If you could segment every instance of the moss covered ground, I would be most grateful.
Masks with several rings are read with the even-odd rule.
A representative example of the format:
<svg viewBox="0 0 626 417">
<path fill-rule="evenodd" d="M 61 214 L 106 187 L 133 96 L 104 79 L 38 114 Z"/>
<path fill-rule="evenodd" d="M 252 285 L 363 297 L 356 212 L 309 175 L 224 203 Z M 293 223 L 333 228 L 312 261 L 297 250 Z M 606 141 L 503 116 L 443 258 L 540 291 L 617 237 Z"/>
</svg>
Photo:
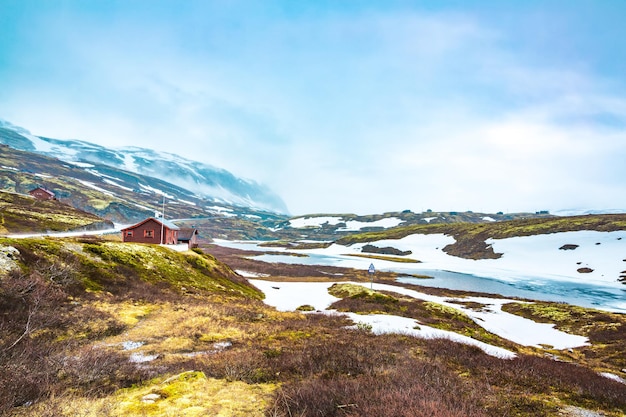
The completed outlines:
<svg viewBox="0 0 626 417">
<path fill-rule="evenodd" d="M 95 215 L 79 210 L 55 200 L 46 201 L 38 200 L 26 195 L 0 191 L 0 234 L 19 233 L 32 233 L 54 231 L 66 231 L 92 225 L 99 228 L 104 228 L 113 224 Z"/>
</svg>

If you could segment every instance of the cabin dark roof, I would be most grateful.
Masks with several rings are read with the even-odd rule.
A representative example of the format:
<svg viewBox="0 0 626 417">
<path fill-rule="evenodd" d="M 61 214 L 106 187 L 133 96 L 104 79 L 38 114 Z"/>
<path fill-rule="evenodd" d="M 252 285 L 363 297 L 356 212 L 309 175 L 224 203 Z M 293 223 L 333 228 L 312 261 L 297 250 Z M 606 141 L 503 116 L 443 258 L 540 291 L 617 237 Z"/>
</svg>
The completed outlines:
<svg viewBox="0 0 626 417">
<path fill-rule="evenodd" d="M 155 217 L 150 217 L 136 224 L 127 227 L 121 230 L 124 230 L 133 229 L 151 220 L 163 225 L 169 229 L 172 230 L 180 230 L 180 228 L 173 223 L 167 220 L 154 218 Z"/>
<path fill-rule="evenodd" d="M 191 240 L 194 234 L 198 234 L 198 233 L 197 229 L 193 228 L 180 228 L 178 235 L 178 241 L 187 241 Z"/>
</svg>

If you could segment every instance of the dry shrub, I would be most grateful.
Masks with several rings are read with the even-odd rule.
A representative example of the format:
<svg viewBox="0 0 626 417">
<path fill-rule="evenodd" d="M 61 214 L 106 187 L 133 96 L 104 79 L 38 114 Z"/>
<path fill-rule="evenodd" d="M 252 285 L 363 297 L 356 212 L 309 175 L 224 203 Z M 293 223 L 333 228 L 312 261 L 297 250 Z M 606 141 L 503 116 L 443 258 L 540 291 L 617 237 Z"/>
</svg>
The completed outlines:
<svg viewBox="0 0 626 417">
<path fill-rule="evenodd" d="M 375 336 L 366 334 L 362 332 L 347 332 L 347 335 L 334 338 L 316 339 L 311 340 L 300 350 L 289 350 L 277 357 L 271 359 L 278 372 L 286 372 L 304 377 L 317 376 L 329 378 L 339 375 L 359 375 L 366 374 L 373 375 L 380 369 L 394 364 L 395 356 L 392 349 L 386 349 L 383 343 L 379 346 Z"/>
<path fill-rule="evenodd" d="M 574 364 L 554 360 L 550 358 L 528 355 L 519 355 L 511 360 L 502 360 L 467 349 L 460 348 L 459 344 L 449 343 L 444 346 L 445 341 L 429 341 L 431 348 L 437 346 L 436 355 L 442 360 L 446 360 L 454 366 L 473 375 L 475 379 L 486 381 L 492 386 L 507 393 L 496 407 L 502 412 L 529 406 L 529 402 L 521 400 L 529 394 L 550 394 L 557 392 L 582 405 L 594 404 L 611 409 L 626 410 L 626 385 L 604 377 L 588 368 Z"/>
<path fill-rule="evenodd" d="M 291 376 L 285 380 L 268 415 L 279 416 L 411 416 L 554 415 L 556 405 L 542 401 L 538 396 L 555 395 L 586 407 L 601 407 L 608 410 L 626 410 L 626 387 L 618 382 L 607 379 L 587 368 L 536 356 L 522 355 L 512 360 L 504 360 L 487 355 L 478 348 L 441 339 L 425 340 L 394 336 L 377 336 L 365 335 L 361 332 L 344 332 L 350 336 L 339 335 L 323 340 L 312 340 L 299 352 L 285 350 L 268 361 L 275 371 L 279 369 Z"/>
<path fill-rule="evenodd" d="M 0 415 L 4 415 L 10 412 L 12 408 L 29 404 L 45 396 L 49 395 L 56 379 L 56 374 L 59 368 L 58 364 L 48 358 L 53 357 L 56 353 L 50 347 L 45 345 L 41 346 L 28 341 L 21 344 L 19 349 L 3 350 L 0 356 Z"/>
<path fill-rule="evenodd" d="M 611 326 L 606 326 L 595 328 L 589 332 L 589 338 L 592 342 L 601 343 L 617 343 L 615 342 L 623 343 L 626 339 L 626 324 L 622 323 Z"/>
<path fill-rule="evenodd" d="M 244 350 L 233 349 L 210 355 L 203 356 L 192 362 L 191 368 L 201 370 L 209 377 L 231 381 L 242 381 L 248 383 L 261 383 L 270 381 L 276 378 L 276 374 L 272 375 L 271 371 L 268 366 L 266 359 L 262 353 L 255 350 L 243 349 Z"/>
<path fill-rule="evenodd" d="M 316 377 L 286 384 L 277 395 L 271 414 L 275 416 L 368 416 L 372 417 L 425 416 L 443 417 L 454 416 L 485 416 L 479 396 L 473 395 L 461 379 L 452 372 L 435 363 L 429 361 L 407 360 L 378 374 L 365 374 L 357 376 L 343 375 L 330 378 Z"/>
<path fill-rule="evenodd" d="M 88 346 L 80 349 L 73 355 L 62 359 L 62 368 L 61 377 L 65 385 L 75 387 L 78 391 L 90 396 L 99 396 L 109 394 L 117 389 L 130 386 L 155 376 L 148 367 L 144 367 L 131 363 L 127 355 L 107 347 Z"/>
<path fill-rule="evenodd" d="M 0 415 L 8 413 L 15 407 L 33 403 L 60 390 L 59 376 L 66 367 L 70 375 L 73 371 L 87 374 L 98 369 L 98 362 L 94 356 L 87 355 L 83 359 L 70 361 L 73 365 L 66 365 L 64 358 L 82 342 L 70 336 L 81 334 L 84 342 L 90 339 L 120 332 L 124 327 L 108 314 L 72 301 L 67 292 L 72 290 L 75 283 L 67 269 L 56 264 L 38 262 L 27 275 L 19 271 L 14 271 L 0 279 Z M 100 372 L 105 373 L 105 369 L 100 366 Z M 82 366 L 72 367 L 80 362 Z"/>
</svg>

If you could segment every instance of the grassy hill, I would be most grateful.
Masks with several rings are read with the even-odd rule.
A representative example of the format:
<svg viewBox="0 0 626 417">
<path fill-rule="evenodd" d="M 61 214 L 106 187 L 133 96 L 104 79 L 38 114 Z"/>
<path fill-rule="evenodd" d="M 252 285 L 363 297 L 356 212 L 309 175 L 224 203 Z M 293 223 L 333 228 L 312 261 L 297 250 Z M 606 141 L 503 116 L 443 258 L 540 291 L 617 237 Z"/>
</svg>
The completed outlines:
<svg viewBox="0 0 626 417">
<path fill-rule="evenodd" d="M 454 237 L 456 242 L 443 248 L 445 252 L 451 255 L 471 259 L 498 258 L 502 255 L 494 252 L 490 245 L 486 243 L 487 238 L 501 239 L 519 236 L 529 236 L 561 232 L 585 230 L 606 231 L 626 230 L 626 214 L 606 214 L 563 217 L 534 218 L 485 223 L 418 224 L 404 227 L 400 226 L 392 229 L 350 235 L 337 240 L 337 243 L 344 245 L 388 239 L 400 239 L 412 234 L 446 234 Z"/>
<path fill-rule="evenodd" d="M 518 346 L 481 331 L 479 337 L 517 352 L 517 359 L 505 360 L 489 356 L 480 349 L 443 340 L 423 340 L 401 335 L 376 335 L 338 315 L 277 312 L 262 303 L 260 292 L 214 257 L 197 251 L 180 253 L 164 247 L 94 239 L 0 239 L 0 416 L 160 416 L 183 415 L 264 416 L 488 416 L 574 416 L 582 410 L 600 410 L 607 416 L 619 416 L 626 412 L 626 385 L 597 374 L 596 369 L 619 373 L 626 320 L 622 315 L 543 304 L 532 310 L 514 304 L 510 311 L 555 322 L 571 330 L 588 334 L 594 345 L 569 352 L 552 351 L 560 360 L 545 356 L 545 349 Z M 343 298 L 341 310 L 360 312 L 394 310 L 434 326 L 475 334 L 480 329 L 459 314 L 391 293 L 383 294 L 343 287 L 336 295 Z M 587 323 L 590 316 L 600 324 Z"/>
<path fill-rule="evenodd" d="M 28 195 L 4 192 L 0 191 L 0 234 L 19 233 L 36 233 L 50 231 L 67 231 L 81 228 L 86 229 L 101 229 L 114 226 L 112 222 L 103 219 L 93 214 L 82 211 L 56 200 L 50 200 L 46 201 L 38 200 Z"/>
<path fill-rule="evenodd" d="M 132 244 L 96 239 L 60 239 L 44 238 L 18 239 L 0 238 L 0 375 L 0 415 L 77 415 L 65 407 L 69 398 L 79 397 L 92 400 L 115 391 L 186 367 L 183 352 L 205 351 L 213 349 L 215 343 L 242 336 L 241 330 L 227 323 L 230 309 L 244 316 L 257 317 L 249 311 L 258 308 L 262 294 L 228 267 L 209 255 L 191 251 L 180 253 L 161 246 Z M 151 353 L 166 357 L 165 363 L 175 359 L 178 365 L 161 365 L 148 371 L 136 365 Z M 48 404 L 37 410 L 21 406 L 55 395 L 63 395 L 62 403 Z M 143 349 L 126 352 L 125 342 L 131 344 L 140 339 Z M 132 353 L 139 358 L 133 363 Z M 94 410 L 94 415 L 104 415 Z"/>
</svg>

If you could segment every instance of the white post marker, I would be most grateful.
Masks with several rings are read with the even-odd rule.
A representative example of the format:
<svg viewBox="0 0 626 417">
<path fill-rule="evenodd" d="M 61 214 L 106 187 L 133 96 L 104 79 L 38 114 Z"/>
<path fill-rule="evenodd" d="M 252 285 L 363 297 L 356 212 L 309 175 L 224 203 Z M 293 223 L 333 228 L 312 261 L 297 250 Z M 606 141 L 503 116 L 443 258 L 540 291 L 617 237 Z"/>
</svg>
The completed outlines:
<svg viewBox="0 0 626 417">
<path fill-rule="evenodd" d="M 373 289 L 373 279 L 375 272 L 375 268 L 373 263 L 371 263 L 368 269 L 368 274 L 370 275 L 371 285 L 371 289 Z"/>
</svg>

